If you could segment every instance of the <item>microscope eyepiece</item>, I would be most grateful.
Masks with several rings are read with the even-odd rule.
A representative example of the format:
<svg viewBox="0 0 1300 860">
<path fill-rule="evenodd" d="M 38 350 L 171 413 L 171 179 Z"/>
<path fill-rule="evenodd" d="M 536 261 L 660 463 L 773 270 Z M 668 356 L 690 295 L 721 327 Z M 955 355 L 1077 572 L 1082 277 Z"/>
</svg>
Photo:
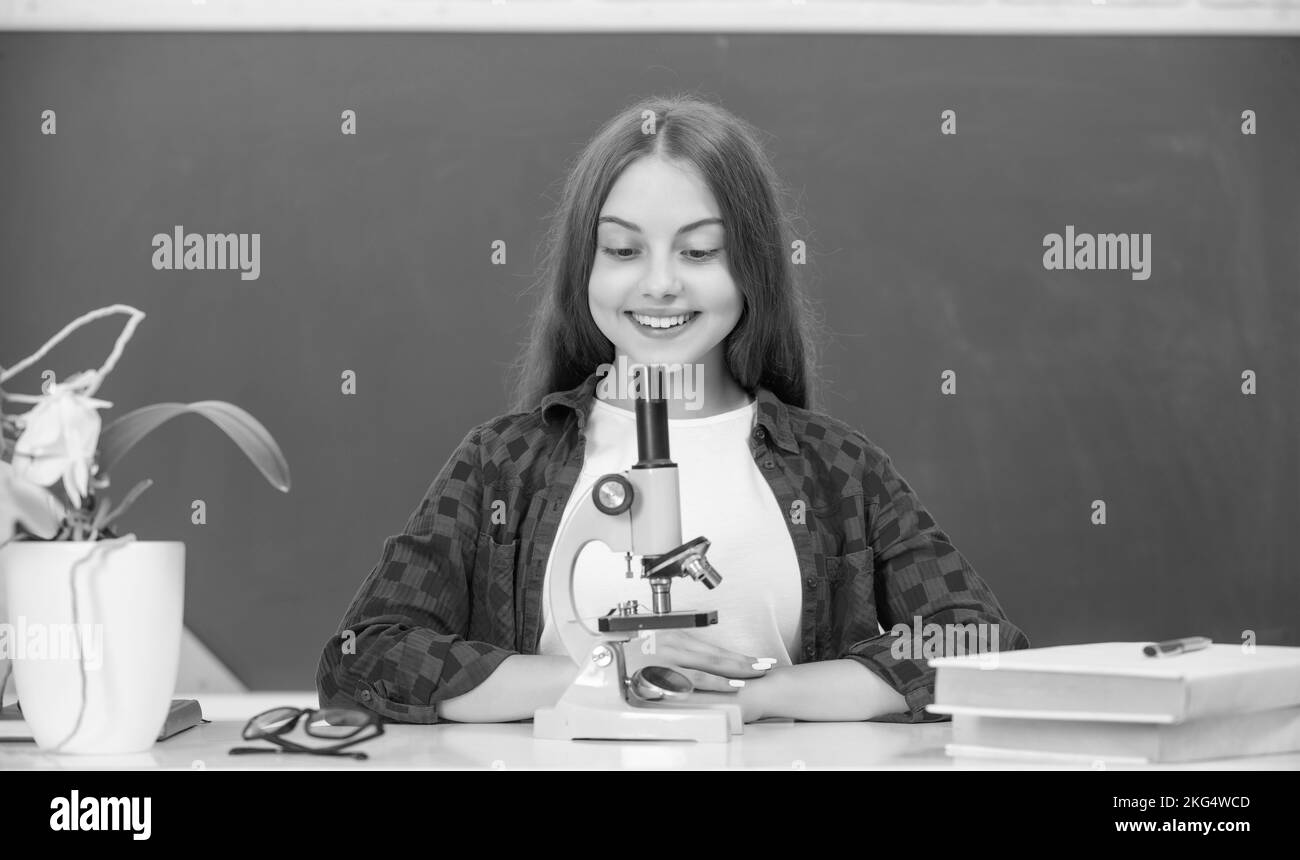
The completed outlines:
<svg viewBox="0 0 1300 860">
<path fill-rule="evenodd" d="M 640 368 L 642 389 L 635 403 L 636 425 L 638 448 L 638 461 L 634 468 L 675 467 L 670 457 L 667 401 L 663 395 L 663 368 L 657 364 Z"/>
</svg>

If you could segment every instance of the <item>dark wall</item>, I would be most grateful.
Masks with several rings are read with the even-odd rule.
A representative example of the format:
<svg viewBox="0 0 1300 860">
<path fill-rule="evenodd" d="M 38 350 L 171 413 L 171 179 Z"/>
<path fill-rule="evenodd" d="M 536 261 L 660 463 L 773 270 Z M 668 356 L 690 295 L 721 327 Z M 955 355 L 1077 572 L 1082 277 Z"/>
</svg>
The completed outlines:
<svg viewBox="0 0 1300 860">
<path fill-rule="evenodd" d="M 187 623 L 253 688 L 311 688 L 317 655 L 367 571 L 468 428 L 507 410 L 504 375 L 530 313 L 538 244 L 565 165 L 601 122 L 633 97 L 696 88 L 766 130 L 779 171 L 798 196 L 811 256 L 806 272 L 834 335 L 826 349 L 831 411 L 880 444 L 1036 645 L 1203 634 L 1234 643 L 1249 628 L 1261 642 L 1300 645 L 1300 575 L 1292 545 L 1300 514 L 1300 41 L 1289 39 L 594 35 L 0 34 L 0 363 L 13 364 L 78 313 L 119 301 L 149 313 L 103 392 L 116 414 L 155 401 L 229 399 L 261 418 L 283 446 L 294 474 L 292 494 L 275 493 L 217 430 L 196 417 L 167 426 L 122 462 L 114 487 L 155 479 L 126 525 L 141 538 L 188 543 Z M 197 232 L 260 232 L 261 278 L 243 282 L 234 271 L 154 271 L 150 238 L 179 224 Z M 1079 231 L 1152 233 L 1152 273 L 1044 270 L 1042 238 L 1069 226 Z M 111 321 L 81 334 L 45 364 L 61 376 L 101 364 L 121 324 Z M 358 111 L 359 135 L 339 134 L 342 109 Z M 940 112 L 957 110 L 958 135 L 939 135 Z M 191 500 L 207 502 L 208 525 L 190 524 Z M 508 265 L 490 265 L 490 244 L 507 241 Z M 57 111 L 57 136 L 40 134 L 42 110 Z M 1259 134 L 1239 133 L 1244 109 L 1257 111 Z M 940 395 L 940 374 L 956 371 L 957 395 Z M 339 392 L 344 369 L 358 373 L 356 396 Z M 1244 369 L 1258 374 L 1258 395 L 1240 393 Z M 1091 524 L 1092 500 L 1106 500 L 1108 523 Z M 40 376 L 28 373 L 7 388 L 33 392 Z"/>
</svg>

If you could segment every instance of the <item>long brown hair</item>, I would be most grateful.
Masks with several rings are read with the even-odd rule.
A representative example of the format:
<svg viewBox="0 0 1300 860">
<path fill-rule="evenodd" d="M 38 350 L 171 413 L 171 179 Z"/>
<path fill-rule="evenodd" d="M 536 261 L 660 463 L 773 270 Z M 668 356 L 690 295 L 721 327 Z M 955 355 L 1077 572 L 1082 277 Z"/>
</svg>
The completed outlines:
<svg viewBox="0 0 1300 860">
<path fill-rule="evenodd" d="M 526 343 L 514 365 L 514 411 L 531 411 L 547 393 L 576 387 L 601 364 L 614 361 L 614 347 L 597 326 L 589 310 L 587 288 L 595 257 L 597 218 L 611 188 L 624 169 L 638 158 L 655 155 L 689 162 L 699 170 L 718 205 L 726 233 L 726 262 L 744 301 L 740 319 L 725 341 L 726 365 L 739 385 L 751 393 L 759 383 L 790 405 L 817 409 L 819 323 L 788 258 L 793 237 L 787 208 L 779 200 L 788 197 L 760 143 L 758 130 L 719 106 L 692 95 L 650 96 L 626 107 L 601 127 L 570 167 L 545 240 L 545 255 L 536 286 L 542 289 Z M 644 133 L 652 112 L 655 133 Z"/>
</svg>

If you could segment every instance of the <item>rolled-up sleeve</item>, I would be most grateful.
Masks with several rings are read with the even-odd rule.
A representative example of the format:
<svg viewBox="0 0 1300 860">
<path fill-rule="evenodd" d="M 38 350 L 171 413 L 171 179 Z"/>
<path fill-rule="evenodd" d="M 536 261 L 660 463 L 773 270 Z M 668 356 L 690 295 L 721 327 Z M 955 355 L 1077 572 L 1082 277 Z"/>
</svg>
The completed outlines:
<svg viewBox="0 0 1300 860">
<path fill-rule="evenodd" d="M 896 470 L 889 456 L 865 442 L 879 454 L 863 476 L 864 498 L 869 507 L 868 539 L 875 559 L 875 596 L 882 635 L 852 643 L 840 657 L 858 661 L 900 693 L 906 701 L 907 711 L 874 718 L 886 722 L 929 722 L 950 719 L 946 715 L 930 714 L 924 708 L 933 703 L 936 671 L 927 664 L 928 659 L 940 655 L 924 645 L 926 624 L 934 624 L 945 649 L 950 641 L 977 642 L 989 650 L 1007 651 L 1030 647 L 1027 635 L 1009 620 L 994 594 L 931 516 L 913 490 Z M 972 640 L 970 634 L 985 638 Z"/>
<path fill-rule="evenodd" d="M 358 590 L 335 635 L 328 640 L 319 659 L 316 680 L 321 706 L 365 708 L 395 722 L 436 723 L 438 702 L 464 694 L 481 683 L 513 652 L 489 643 L 466 640 L 470 611 L 469 578 L 474 570 L 483 489 L 479 432 L 477 427 L 465 436 L 425 493 L 401 534 L 386 538 L 380 559 Z"/>
</svg>

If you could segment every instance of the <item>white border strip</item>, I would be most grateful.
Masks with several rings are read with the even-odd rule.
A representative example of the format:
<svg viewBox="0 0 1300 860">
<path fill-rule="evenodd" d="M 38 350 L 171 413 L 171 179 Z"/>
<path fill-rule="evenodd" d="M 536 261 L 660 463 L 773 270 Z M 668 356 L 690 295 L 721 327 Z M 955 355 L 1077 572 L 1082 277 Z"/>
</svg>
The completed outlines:
<svg viewBox="0 0 1300 860">
<path fill-rule="evenodd" d="M 763 0 L 716 2 L 708 0 L 455 0 L 331 0 L 322 3 L 305 0 L 0 0 L 0 30 L 25 31 L 366 31 L 627 32 L 738 33 L 763 32 L 1104 35 L 1300 35 L 1300 0 L 1037 0 L 914 0 L 907 2 L 860 0 Z"/>
</svg>

